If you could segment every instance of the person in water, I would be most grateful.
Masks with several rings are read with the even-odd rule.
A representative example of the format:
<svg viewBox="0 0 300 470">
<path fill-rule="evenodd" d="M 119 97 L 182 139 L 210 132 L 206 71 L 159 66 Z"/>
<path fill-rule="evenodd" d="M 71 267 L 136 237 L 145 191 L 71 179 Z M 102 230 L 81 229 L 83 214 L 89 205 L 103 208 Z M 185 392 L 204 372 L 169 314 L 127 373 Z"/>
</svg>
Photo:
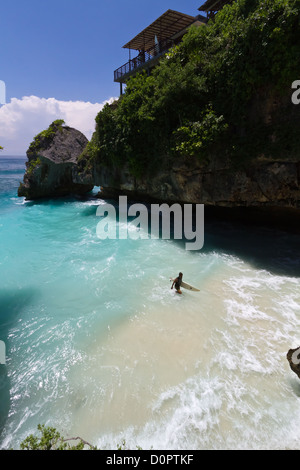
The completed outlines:
<svg viewBox="0 0 300 470">
<path fill-rule="evenodd" d="M 180 271 L 179 275 L 173 282 L 171 289 L 173 289 L 174 285 L 175 285 L 176 292 L 179 294 L 182 294 L 181 290 L 181 286 L 183 274 Z"/>
</svg>

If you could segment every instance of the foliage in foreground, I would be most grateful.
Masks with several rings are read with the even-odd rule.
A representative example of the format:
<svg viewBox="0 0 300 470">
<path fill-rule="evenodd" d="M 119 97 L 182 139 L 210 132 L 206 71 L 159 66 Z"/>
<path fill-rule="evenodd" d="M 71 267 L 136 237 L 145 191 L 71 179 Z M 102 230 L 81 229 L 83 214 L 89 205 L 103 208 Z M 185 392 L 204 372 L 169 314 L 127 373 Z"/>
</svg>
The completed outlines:
<svg viewBox="0 0 300 470">
<path fill-rule="evenodd" d="M 21 450 L 82 450 L 87 447 L 91 450 L 96 450 L 96 448 L 79 437 L 74 438 L 66 439 L 53 427 L 47 427 L 44 425 L 38 425 L 38 430 L 41 434 L 39 437 L 32 434 L 27 437 L 20 445 Z M 78 444 L 71 445 L 68 441 L 79 441 Z"/>
<path fill-rule="evenodd" d="M 56 428 L 49 426 L 42 425 L 38 425 L 37 428 L 39 432 L 39 436 L 31 434 L 21 442 L 20 447 L 21 450 L 91 450 L 100 450 L 96 447 L 86 441 L 80 437 L 65 438 L 58 432 Z M 122 443 L 117 445 L 116 450 L 128 450 L 125 440 L 122 440 Z M 70 441 L 78 441 L 78 444 L 70 444 Z M 137 446 L 136 449 L 139 450 L 143 450 Z"/>
<path fill-rule="evenodd" d="M 179 158 L 187 161 L 192 156 L 196 156 L 205 164 L 214 155 L 229 160 L 235 165 L 246 165 L 252 158 L 299 158 L 300 140 L 299 128 L 300 120 L 295 105 L 291 111 L 291 99 L 284 108 L 282 97 L 289 96 L 291 84 L 299 76 L 300 62 L 300 0 L 236 0 L 230 5 L 225 6 L 208 25 L 190 29 L 181 43 L 169 52 L 149 77 L 144 72 L 129 80 L 124 95 L 112 105 L 106 105 L 96 118 L 96 131 L 83 157 L 88 168 L 96 161 L 109 167 L 114 166 L 120 167 L 126 163 L 134 177 L 151 176 L 164 162 Z M 268 120 L 268 105 L 277 101 L 281 104 L 277 110 L 275 106 Z"/>
</svg>

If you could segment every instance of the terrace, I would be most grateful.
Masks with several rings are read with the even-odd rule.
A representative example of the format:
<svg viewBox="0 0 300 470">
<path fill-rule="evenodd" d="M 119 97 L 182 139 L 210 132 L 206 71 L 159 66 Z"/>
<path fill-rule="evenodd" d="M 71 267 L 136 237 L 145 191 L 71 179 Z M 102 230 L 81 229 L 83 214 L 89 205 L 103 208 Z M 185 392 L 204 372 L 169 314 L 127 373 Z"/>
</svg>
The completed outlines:
<svg viewBox="0 0 300 470">
<path fill-rule="evenodd" d="M 166 12 L 136 36 L 123 46 L 123 48 L 129 49 L 129 61 L 114 71 L 114 81 L 120 83 L 120 91 L 122 95 L 122 84 L 126 83 L 127 79 L 143 69 L 150 73 L 151 69 L 156 66 L 161 56 L 165 54 L 169 49 L 180 42 L 183 36 L 191 25 L 205 25 L 206 19 L 200 15 L 195 17 L 172 10 L 167 10 Z M 131 59 L 131 50 L 138 51 L 138 55 Z"/>
</svg>

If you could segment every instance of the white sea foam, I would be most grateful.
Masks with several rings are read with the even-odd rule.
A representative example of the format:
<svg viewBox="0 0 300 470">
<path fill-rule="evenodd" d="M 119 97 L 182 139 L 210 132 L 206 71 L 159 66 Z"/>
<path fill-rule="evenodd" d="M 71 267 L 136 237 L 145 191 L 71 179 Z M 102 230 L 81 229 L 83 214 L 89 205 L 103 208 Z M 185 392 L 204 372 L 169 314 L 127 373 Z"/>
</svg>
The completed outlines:
<svg viewBox="0 0 300 470">
<path fill-rule="evenodd" d="M 300 283 L 297 274 L 297 240 L 292 236 L 278 237 L 273 250 L 270 246 L 273 234 L 253 232 L 253 247 L 265 246 L 257 253 L 253 250 L 249 262 L 243 241 L 228 227 L 214 230 L 216 242 L 198 253 L 187 253 L 182 243 L 165 240 L 99 240 L 96 236 L 96 206 L 105 202 L 100 200 L 54 201 L 28 205 L 16 197 L 16 182 L 8 212 L 1 215 L 0 254 L 2 274 L 0 335 L 4 333 L 7 344 L 7 396 L 3 396 L 5 424 L 1 436 L 1 448 L 15 446 L 40 424 L 52 425 L 65 435 L 79 435 L 102 448 L 114 448 L 125 439 L 128 447 L 163 449 L 298 448 L 300 443 L 299 418 L 300 386 L 286 359 L 287 349 L 299 346 Z M 170 289 L 170 279 L 180 271 L 184 273 L 184 280 L 200 287 L 200 294 L 186 291 L 180 296 Z M 230 238 L 232 242 L 226 251 L 217 246 Z M 7 192 L 1 202 L 7 204 Z"/>
<path fill-rule="evenodd" d="M 81 201 L 80 201 L 76 203 L 78 207 L 91 207 L 95 206 L 97 207 L 103 205 L 107 204 L 106 203 L 104 200 L 97 198 L 96 199 L 92 199 Z"/>
<path fill-rule="evenodd" d="M 14 202 L 17 205 L 23 205 L 27 204 L 31 202 L 30 200 L 26 200 L 25 197 L 18 198 L 14 197 L 9 199 Z"/>
</svg>

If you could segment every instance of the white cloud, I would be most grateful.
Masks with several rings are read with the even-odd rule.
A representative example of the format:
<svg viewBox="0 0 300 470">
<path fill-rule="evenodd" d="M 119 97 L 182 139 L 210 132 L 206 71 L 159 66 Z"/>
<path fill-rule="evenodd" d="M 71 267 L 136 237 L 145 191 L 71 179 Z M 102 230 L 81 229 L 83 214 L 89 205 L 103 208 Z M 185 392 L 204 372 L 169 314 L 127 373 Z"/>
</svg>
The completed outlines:
<svg viewBox="0 0 300 470">
<path fill-rule="evenodd" d="M 90 140 L 95 128 L 95 117 L 107 102 L 111 102 L 117 98 L 112 98 L 102 103 L 94 103 L 78 101 L 60 101 L 54 98 L 41 98 L 34 96 L 27 96 L 20 99 L 12 98 L 11 102 L 0 107 L 0 145 L 4 147 L 4 151 L 0 155 L 25 155 L 27 150 L 35 135 L 47 128 L 55 119 L 63 119 L 68 126 L 76 128 L 80 131 Z"/>
</svg>

